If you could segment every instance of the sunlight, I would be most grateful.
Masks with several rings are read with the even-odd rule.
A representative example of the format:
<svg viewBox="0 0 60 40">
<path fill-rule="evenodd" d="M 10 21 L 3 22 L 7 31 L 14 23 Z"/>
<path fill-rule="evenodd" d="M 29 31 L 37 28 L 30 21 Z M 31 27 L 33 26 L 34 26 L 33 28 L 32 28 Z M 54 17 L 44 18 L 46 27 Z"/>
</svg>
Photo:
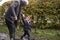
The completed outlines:
<svg viewBox="0 0 60 40">
<path fill-rule="evenodd" d="M 10 0 L 4 0 L 0 1 L 0 6 L 2 6 L 2 4 L 8 1 L 12 1 Z"/>
</svg>

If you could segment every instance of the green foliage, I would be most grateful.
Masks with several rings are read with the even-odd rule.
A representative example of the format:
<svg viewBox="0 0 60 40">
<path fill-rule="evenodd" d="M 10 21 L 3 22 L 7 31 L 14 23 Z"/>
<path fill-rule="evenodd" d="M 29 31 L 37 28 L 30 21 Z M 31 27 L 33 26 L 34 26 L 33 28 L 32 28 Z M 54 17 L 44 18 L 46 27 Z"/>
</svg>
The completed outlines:
<svg viewBox="0 0 60 40">
<path fill-rule="evenodd" d="M 46 0 L 46 1 L 42 1 L 42 0 L 34 0 L 34 1 L 29 0 L 31 1 L 30 4 L 26 7 L 23 10 L 23 12 L 26 15 L 28 14 L 28 15 L 32 15 L 32 18 L 31 19 L 32 19 L 32 22 L 31 22 L 32 27 L 37 27 L 37 28 L 50 28 L 51 27 L 51 28 L 55 28 L 56 27 L 56 28 L 60 28 L 59 26 L 57 26 L 58 25 L 60 24 L 60 21 L 59 21 L 58 15 L 60 14 L 60 10 L 59 9 L 60 9 L 60 0 Z M 59 16 L 60 17 L 60 16 Z M 32 19 L 33 18 L 33 19 Z M 35 23 L 34 22 L 35 22 Z M 55 26 L 56 25 L 56 26 Z"/>
<path fill-rule="evenodd" d="M 29 5 L 23 8 L 22 12 L 23 12 L 24 15 L 25 15 L 25 18 L 27 15 L 32 15 L 31 19 L 32 21 L 31 21 L 31 25 L 32 27 L 37 27 L 37 28 L 60 28 L 60 0 L 29 0 Z M 1 8 L 0 11 L 2 15 L 4 12 L 5 11 L 5 6 L 7 5 L 7 6 L 10 4 L 10 2 L 6 3 L 2 6 L 2 8 L 0 7 Z M 2 10 L 1 10 L 2 9 Z M 59 26 L 58 26 L 59 25 Z"/>
</svg>

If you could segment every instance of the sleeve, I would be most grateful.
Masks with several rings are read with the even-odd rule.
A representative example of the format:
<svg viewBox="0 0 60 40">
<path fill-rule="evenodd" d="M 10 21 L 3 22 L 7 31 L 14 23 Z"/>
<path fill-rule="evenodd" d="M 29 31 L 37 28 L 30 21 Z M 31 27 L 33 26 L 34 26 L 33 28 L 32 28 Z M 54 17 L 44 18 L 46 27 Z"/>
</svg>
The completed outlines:
<svg viewBox="0 0 60 40">
<path fill-rule="evenodd" d="M 25 25 L 27 23 L 23 16 L 24 15 L 20 13 L 21 17 L 22 20 Z"/>
<path fill-rule="evenodd" d="M 16 17 L 16 13 L 15 12 L 14 7 L 10 7 L 12 8 L 13 16 Z"/>
<path fill-rule="evenodd" d="M 15 18 L 16 20 L 17 17 L 15 11 L 15 2 L 13 2 L 10 6 L 12 10 L 13 14 L 13 15 Z"/>
</svg>

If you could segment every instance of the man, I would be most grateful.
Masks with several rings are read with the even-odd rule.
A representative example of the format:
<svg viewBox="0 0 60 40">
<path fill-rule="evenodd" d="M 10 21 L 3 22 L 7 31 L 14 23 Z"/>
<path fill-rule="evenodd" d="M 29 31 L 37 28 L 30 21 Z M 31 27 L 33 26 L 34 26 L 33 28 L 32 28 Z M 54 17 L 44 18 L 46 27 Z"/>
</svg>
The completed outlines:
<svg viewBox="0 0 60 40">
<path fill-rule="evenodd" d="M 15 29 L 17 25 L 17 21 L 18 21 L 20 17 L 20 13 L 23 6 L 23 5 L 26 6 L 27 5 L 26 1 L 20 0 L 20 3 L 17 1 L 12 2 L 10 6 L 9 6 L 7 11 L 6 12 L 5 17 L 5 21 L 9 31 L 10 39 L 11 40 L 15 40 Z"/>
<path fill-rule="evenodd" d="M 17 22 L 18 10 L 19 3 L 16 1 L 15 2 L 11 2 L 13 3 L 11 4 L 6 12 L 5 16 L 5 20 L 6 24 L 8 27 L 10 38 L 10 40 L 15 40 L 15 28 L 17 24 L 16 25 Z"/>
</svg>

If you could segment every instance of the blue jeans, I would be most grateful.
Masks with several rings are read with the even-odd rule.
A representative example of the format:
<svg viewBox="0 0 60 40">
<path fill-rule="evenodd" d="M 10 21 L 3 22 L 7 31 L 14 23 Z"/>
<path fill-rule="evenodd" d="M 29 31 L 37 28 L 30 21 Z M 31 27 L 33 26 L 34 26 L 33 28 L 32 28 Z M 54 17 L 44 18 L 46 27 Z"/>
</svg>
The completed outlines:
<svg viewBox="0 0 60 40">
<path fill-rule="evenodd" d="M 24 34 L 21 36 L 21 40 L 23 40 L 23 37 L 27 35 L 28 35 L 28 40 L 31 40 L 29 31 L 24 30 Z"/>
</svg>

